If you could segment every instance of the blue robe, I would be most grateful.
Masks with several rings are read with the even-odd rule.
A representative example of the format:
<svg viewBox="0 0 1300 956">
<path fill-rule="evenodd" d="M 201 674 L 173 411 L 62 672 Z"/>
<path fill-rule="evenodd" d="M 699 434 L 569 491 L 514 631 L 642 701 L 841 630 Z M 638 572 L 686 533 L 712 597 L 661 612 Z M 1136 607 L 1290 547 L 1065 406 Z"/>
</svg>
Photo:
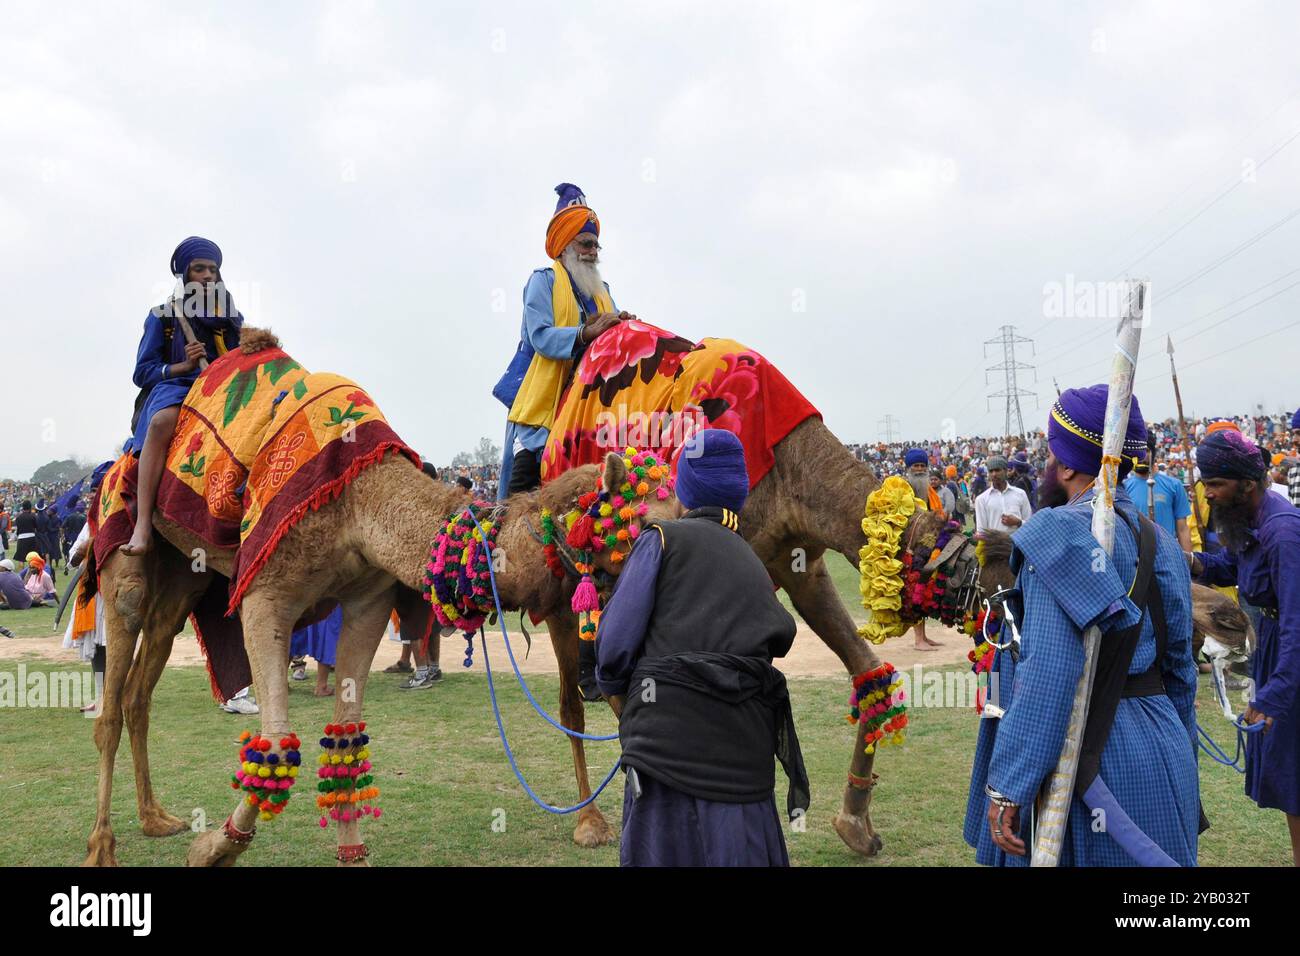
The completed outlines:
<svg viewBox="0 0 1300 956">
<path fill-rule="evenodd" d="M 173 332 L 173 342 L 169 351 L 163 321 L 154 309 L 147 315 L 141 340 L 138 349 L 133 381 L 138 388 L 150 390 L 138 418 L 134 434 L 124 449 L 139 454 L 143 446 L 150 422 L 155 413 L 164 408 L 182 405 L 200 370 L 164 378 L 167 367 L 176 362 L 177 342 L 184 339 L 178 323 Z M 238 344 L 243 318 L 238 312 L 222 334 L 223 342 L 227 349 L 233 348 Z M 214 345 L 207 348 L 207 358 L 210 363 L 219 357 Z M 197 327 L 198 319 L 190 319 L 191 324 Z"/>
<path fill-rule="evenodd" d="M 552 299 L 555 275 L 553 267 L 533 271 L 524 291 L 524 311 L 518 349 L 530 354 L 537 353 L 558 361 L 577 359 L 586 347 L 578 340 L 580 325 L 562 328 L 555 327 Z M 498 500 L 506 500 L 517 442 L 523 449 L 541 454 L 549 436 L 549 429 L 541 426 L 521 425 L 508 421 L 503 448 L 503 459 L 498 480 Z M 589 316 L 595 316 L 598 312 L 595 302 L 582 294 L 575 286 L 573 290 L 581 309 Z"/>
<path fill-rule="evenodd" d="M 1266 492 L 1245 548 L 1238 554 L 1225 550 L 1197 554 L 1204 568 L 1199 582 L 1219 586 L 1238 586 L 1243 602 L 1263 608 L 1278 608 L 1278 618 L 1261 614 L 1258 623 L 1258 646 L 1251 661 L 1256 694 L 1250 705 L 1275 721 L 1269 731 L 1247 735 L 1245 793 L 1261 807 L 1277 809 L 1300 816 L 1300 599 L 1300 512 L 1279 495 Z"/>
<path fill-rule="evenodd" d="M 342 609 L 339 605 L 329 616 L 320 621 L 302 628 L 292 633 L 290 653 L 292 659 L 299 660 L 310 655 L 317 662 L 331 667 L 335 666 L 337 646 L 342 626 Z"/>
<path fill-rule="evenodd" d="M 774 794 L 763 800 L 746 803 L 729 803 L 700 798 L 673 788 L 640 772 L 641 796 L 636 799 L 630 779 L 625 786 L 620 855 L 621 866 L 789 866 L 789 862 Z M 641 655 L 645 635 L 654 612 L 657 576 L 662 552 L 660 535 L 648 532 L 639 537 L 620 574 L 615 590 L 601 618 L 597 641 L 597 681 L 605 696 L 626 695 L 630 678 Z"/>
<path fill-rule="evenodd" d="M 996 654 L 989 700 L 1006 710 L 1005 717 L 981 719 L 963 835 L 982 865 L 1024 866 L 1030 858 L 1006 855 L 993 843 L 987 818 L 986 782 L 1020 806 L 1020 837 L 1029 845 L 1029 817 L 1037 793 L 1057 764 L 1076 684 L 1083 667 L 1083 633 L 1089 624 L 1100 624 L 1104 637 L 1137 622 L 1138 610 L 1127 595 L 1136 569 L 1137 540 L 1117 516 L 1113 560 L 1096 562 L 1098 544 L 1091 534 L 1092 490 L 1068 505 L 1036 512 L 1013 537 L 1012 566 L 1025 599 L 1021 654 L 1017 663 L 1006 650 Z M 1170 536 L 1158 529 L 1154 574 L 1162 595 L 1168 632 L 1166 655 L 1161 665 L 1168 696 L 1121 699 L 1101 761 L 1099 775 L 1137 826 L 1180 866 L 1195 866 L 1199 815 L 1195 711 L 1197 670 L 1191 656 L 1191 609 L 1189 576 L 1181 550 Z M 1061 866 L 1133 866 L 1134 860 L 1107 832 L 1092 832 L 1093 813 L 1074 796 L 1060 858 Z M 1150 616 L 1146 616 L 1128 674 L 1141 674 L 1153 665 L 1157 645 Z M 1137 522 L 1137 507 L 1121 489 L 1115 495 L 1116 505 Z"/>
</svg>

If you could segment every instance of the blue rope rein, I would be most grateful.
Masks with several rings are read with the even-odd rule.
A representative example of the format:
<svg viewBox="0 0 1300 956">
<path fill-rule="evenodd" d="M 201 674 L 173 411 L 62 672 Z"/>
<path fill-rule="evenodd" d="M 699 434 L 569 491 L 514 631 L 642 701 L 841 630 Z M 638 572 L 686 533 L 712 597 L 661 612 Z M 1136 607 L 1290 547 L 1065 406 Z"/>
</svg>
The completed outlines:
<svg viewBox="0 0 1300 956">
<path fill-rule="evenodd" d="M 540 808 L 553 814 L 564 815 L 583 809 L 597 798 L 612 780 L 621 765 L 621 755 L 596 789 L 585 799 L 571 807 L 556 807 L 544 801 L 529 786 L 518 766 L 514 753 L 508 742 L 496 694 L 484 632 L 481 628 L 479 632 L 491 702 L 500 737 L 512 770 L 527 795 Z M 484 541 L 495 606 L 505 647 L 517 680 L 534 709 L 550 724 L 571 737 L 584 740 L 605 741 L 618 739 L 618 734 L 592 735 L 572 730 L 557 722 L 535 699 L 521 673 L 510 643 L 495 578 L 491 548 L 476 516 L 471 511 L 471 519 Z"/>
<path fill-rule="evenodd" d="M 1233 757 L 1229 759 L 1226 753 L 1197 722 L 1198 737 L 1197 741 L 1199 748 L 1216 763 L 1231 767 L 1239 773 L 1245 775 L 1245 767 L 1242 762 L 1245 754 L 1247 735 L 1262 732 L 1267 725 L 1262 721 L 1252 725 L 1246 724 L 1242 716 L 1237 714 L 1232 722 L 1236 731 L 1236 749 Z M 1220 685 L 1218 672 L 1214 671 L 1211 676 L 1215 694 L 1221 705 L 1226 707 L 1227 698 L 1226 689 Z"/>
</svg>

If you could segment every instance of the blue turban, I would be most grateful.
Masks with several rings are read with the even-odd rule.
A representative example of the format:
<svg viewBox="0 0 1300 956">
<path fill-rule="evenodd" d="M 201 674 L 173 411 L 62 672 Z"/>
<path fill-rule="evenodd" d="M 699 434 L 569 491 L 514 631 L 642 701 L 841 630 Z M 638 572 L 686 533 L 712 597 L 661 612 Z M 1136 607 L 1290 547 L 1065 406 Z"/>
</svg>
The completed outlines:
<svg viewBox="0 0 1300 956">
<path fill-rule="evenodd" d="M 1300 408 L 1298 408 L 1292 417 L 1291 422 L 1291 427 L 1293 430 L 1300 429 Z"/>
<path fill-rule="evenodd" d="M 904 460 L 905 466 L 910 467 L 917 464 L 928 465 L 928 455 L 923 449 L 917 448 L 912 448 L 905 453 Z"/>
<path fill-rule="evenodd" d="M 1084 389 L 1067 389 L 1053 406 L 1048 425 L 1048 446 L 1058 461 L 1064 466 L 1089 475 L 1100 475 L 1101 469 L 1102 447 L 1108 386 L 1100 384 Z M 1119 476 L 1124 477 L 1131 470 L 1137 455 L 1146 448 L 1146 429 L 1135 394 L 1130 401 L 1128 426 L 1122 443 Z"/>
<path fill-rule="evenodd" d="M 1216 478 L 1262 480 L 1266 472 L 1265 462 L 1259 448 L 1253 442 L 1238 431 L 1224 430 L 1207 435 L 1196 450 L 1196 462 L 1203 479 Z"/>
<path fill-rule="evenodd" d="M 191 262 L 196 259 L 209 259 L 215 262 L 219 270 L 222 263 L 222 254 L 220 248 L 212 241 L 196 236 L 191 236 L 180 243 L 174 252 L 171 261 L 171 270 L 174 275 L 183 278 L 187 275 Z"/>
<path fill-rule="evenodd" d="M 684 446 L 678 458 L 675 491 L 677 498 L 689 509 L 710 506 L 717 506 L 739 513 L 749 493 L 749 481 L 743 446 L 735 434 L 724 429 L 710 428 L 698 433 Z"/>
<path fill-rule="evenodd" d="M 1026 454 L 1023 452 L 1017 452 L 1010 460 L 1010 464 L 1013 469 L 1018 472 L 1028 472 L 1030 467 Z"/>
<path fill-rule="evenodd" d="M 567 207 L 576 205 L 586 207 L 588 202 L 580 187 L 570 183 L 562 183 L 555 187 L 555 191 L 559 197 L 555 210 L 557 214 Z M 599 236 L 599 224 L 588 220 L 578 233 L 591 233 Z"/>
</svg>

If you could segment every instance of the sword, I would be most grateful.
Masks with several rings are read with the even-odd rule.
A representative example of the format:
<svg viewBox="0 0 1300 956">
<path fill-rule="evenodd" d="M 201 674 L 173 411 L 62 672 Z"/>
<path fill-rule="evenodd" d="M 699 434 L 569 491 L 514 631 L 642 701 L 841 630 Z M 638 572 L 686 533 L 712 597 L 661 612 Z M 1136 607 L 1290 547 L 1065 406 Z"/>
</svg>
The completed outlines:
<svg viewBox="0 0 1300 956">
<path fill-rule="evenodd" d="M 74 570 L 70 579 L 66 590 L 59 603 L 53 623 L 53 629 L 57 630 L 60 620 L 69 601 L 76 592 L 78 583 L 84 573 L 85 564 L 83 560 Z"/>
</svg>

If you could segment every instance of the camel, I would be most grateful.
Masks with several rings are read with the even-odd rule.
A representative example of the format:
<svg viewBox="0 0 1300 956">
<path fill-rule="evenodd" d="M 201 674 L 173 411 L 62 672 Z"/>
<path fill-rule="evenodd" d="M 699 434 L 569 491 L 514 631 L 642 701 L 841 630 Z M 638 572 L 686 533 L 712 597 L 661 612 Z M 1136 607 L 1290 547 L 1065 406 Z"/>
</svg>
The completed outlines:
<svg viewBox="0 0 1300 956">
<path fill-rule="evenodd" d="M 273 740 L 292 734 L 286 677 L 293 624 L 321 606 L 337 600 L 344 612 L 337 653 L 336 686 L 355 691 L 335 694 L 334 723 L 362 722 L 365 682 L 391 610 L 395 607 L 406 622 L 427 622 L 431 609 L 420 593 L 430 546 L 448 518 L 470 504 L 469 494 L 457 485 L 435 482 L 401 456 L 389 455 L 359 473 L 334 501 L 304 515 L 287 533 L 243 597 L 240 615 L 260 709 L 260 735 Z M 231 577 L 236 549 L 213 551 L 192 533 L 155 513 L 153 546 L 144 555 L 112 554 L 98 570 L 99 599 L 104 603 L 108 650 L 101 709 L 93 731 L 99 754 L 98 810 L 88 842 L 86 865 L 117 865 L 110 815 L 114 762 L 124 722 L 130 736 L 140 823 L 146 836 L 167 836 L 187 829 L 187 822 L 167 812 L 152 788 L 148 756 L 149 703 L 175 638 L 216 574 Z M 574 583 L 551 575 L 536 530 L 543 508 L 562 515 L 601 481 L 601 467 L 589 465 L 574 470 L 539 491 L 513 496 L 506 504 L 496 544 L 509 558 L 496 580 L 504 604 L 529 609 L 547 622 L 562 675 L 574 675 L 561 702 L 561 720 L 570 727 L 582 728 L 582 704 L 577 687 L 577 618 L 568 607 Z M 259 809 L 242 798 L 223 828 L 202 833 L 188 848 L 190 865 L 229 866 L 249 847 Z M 613 838 L 609 827 L 593 803 L 579 813 L 574 838 L 583 845 L 599 845 Z M 345 864 L 365 864 L 359 821 L 338 822 L 339 861 Z M 581 745 L 575 740 L 574 759 L 581 800 L 591 795 Z M 678 507 L 673 500 L 651 503 L 648 520 L 674 516 Z M 621 481 L 622 459 L 613 454 L 604 469 L 605 481 Z M 206 567 L 196 572 L 191 557 L 198 549 L 206 554 Z M 313 800 L 305 785 L 295 792 L 299 802 Z"/>
<path fill-rule="evenodd" d="M 1253 652 L 1257 642 L 1253 624 L 1235 601 L 1218 589 L 1193 582 L 1191 586 L 1192 612 L 1192 653 L 1194 659 L 1199 657 L 1206 636 L 1213 637 L 1226 647 L 1244 652 L 1247 656 Z M 1001 531 L 983 531 L 983 561 L 979 577 L 980 588 L 986 596 L 1014 585 L 1014 577 L 1009 566 L 1011 551 L 1011 536 Z"/>
</svg>

